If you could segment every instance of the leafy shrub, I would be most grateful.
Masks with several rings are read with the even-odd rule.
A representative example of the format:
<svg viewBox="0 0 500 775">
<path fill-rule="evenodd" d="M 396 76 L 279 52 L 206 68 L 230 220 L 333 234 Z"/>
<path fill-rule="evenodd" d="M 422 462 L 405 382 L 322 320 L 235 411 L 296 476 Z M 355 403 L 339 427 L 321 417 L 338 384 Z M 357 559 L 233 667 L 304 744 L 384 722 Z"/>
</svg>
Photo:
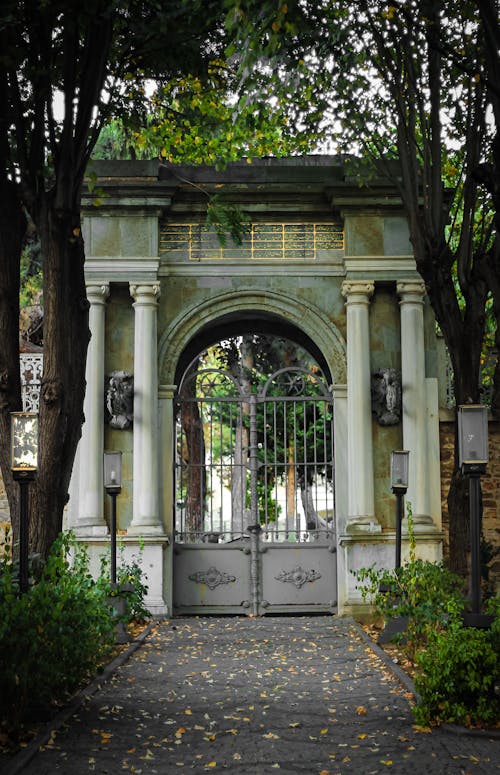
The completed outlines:
<svg viewBox="0 0 500 775">
<path fill-rule="evenodd" d="M 360 590 L 364 601 L 369 600 L 374 606 L 376 613 L 387 621 L 393 619 L 407 617 L 408 623 L 403 633 L 396 636 L 403 640 L 409 660 L 414 661 L 417 653 L 427 642 L 429 635 L 445 623 L 451 610 L 461 612 L 466 605 L 462 592 L 463 581 L 459 577 L 447 569 L 443 564 L 416 559 L 415 544 L 411 506 L 407 503 L 408 521 L 408 533 L 410 546 L 409 561 L 395 569 L 376 569 L 373 565 L 352 573 L 361 584 L 356 588 Z"/>
<path fill-rule="evenodd" d="M 13 730 L 34 715 L 40 715 L 67 699 L 85 679 L 94 674 L 104 659 L 109 656 L 113 643 L 112 614 L 103 586 L 93 580 L 88 570 L 88 559 L 84 549 L 74 544 L 70 536 L 62 534 L 55 543 L 39 578 L 24 595 L 19 596 L 18 582 L 9 553 L 4 554 L 0 564 L 0 716 Z M 68 558 L 71 549 L 73 560 L 71 566 Z"/>
<path fill-rule="evenodd" d="M 461 618 L 454 611 L 449 620 L 447 628 L 436 632 L 430 636 L 426 648 L 417 656 L 418 674 L 415 679 L 415 687 L 421 699 L 413 711 L 416 722 L 425 725 L 445 722 L 469 725 L 480 724 L 496 724 L 500 719 L 500 692 L 498 668 L 498 660 L 500 641 L 500 626 L 499 605 L 497 597 L 495 619 L 490 629 L 479 629 L 464 626 Z"/>
<path fill-rule="evenodd" d="M 126 601 L 125 613 L 123 617 L 125 622 L 135 621 L 142 622 L 150 618 L 151 614 L 144 603 L 148 590 L 139 558 L 134 556 L 128 562 L 124 559 L 122 546 L 120 548 L 120 557 L 117 566 L 117 576 L 116 589 L 112 588 L 110 572 L 110 559 L 108 555 L 102 557 L 101 562 L 99 583 L 105 594 L 110 597 L 120 595 Z"/>
<path fill-rule="evenodd" d="M 365 584 L 359 588 L 364 599 L 370 599 L 378 615 L 387 620 L 402 617 L 408 617 L 408 626 L 403 634 L 409 658 L 413 660 L 417 652 L 427 641 L 429 634 L 448 619 L 450 603 L 457 609 L 463 610 L 465 602 L 461 592 L 462 580 L 441 564 L 420 560 L 415 560 L 393 570 L 369 568 L 362 569 L 355 574 L 357 579 Z"/>
</svg>

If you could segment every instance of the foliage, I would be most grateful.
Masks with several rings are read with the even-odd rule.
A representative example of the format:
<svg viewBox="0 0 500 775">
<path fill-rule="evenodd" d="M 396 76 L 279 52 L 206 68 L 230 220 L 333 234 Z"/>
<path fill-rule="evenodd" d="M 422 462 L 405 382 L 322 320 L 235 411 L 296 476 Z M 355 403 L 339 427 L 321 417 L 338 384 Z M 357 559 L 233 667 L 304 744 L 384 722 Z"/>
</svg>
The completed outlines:
<svg viewBox="0 0 500 775">
<path fill-rule="evenodd" d="M 500 718 L 500 694 L 498 682 L 498 655 L 500 651 L 500 601 L 497 597 L 495 619 L 490 629 L 479 629 L 464 626 L 461 617 L 454 611 L 448 620 L 446 628 L 430 632 L 426 649 L 417 657 L 418 673 L 415 679 L 415 687 L 420 696 L 420 702 L 412 709 L 417 724 L 426 725 L 446 722 L 468 725 L 487 724 L 496 725 Z"/>
<path fill-rule="evenodd" d="M 500 344 L 500 287 L 498 225 L 500 217 L 500 134 L 500 93 L 497 86 L 500 69 L 498 3 L 492 0 L 462 2 L 417 0 L 387 3 L 382 0 L 357 0 L 348 4 L 306 0 L 277 3 L 272 0 L 232 0 L 227 22 L 234 35 L 233 56 L 240 62 L 241 86 L 250 101 L 257 100 L 260 89 L 274 83 L 276 101 L 288 112 L 291 124 L 323 133 L 324 144 L 343 154 L 355 154 L 361 158 L 351 165 L 351 177 L 367 184 L 372 176 L 388 179 L 400 194 L 418 269 L 452 360 L 456 404 L 479 403 L 481 371 L 485 339 L 492 339 L 491 325 L 485 328 L 489 308 L 494 316 L 494 341 L 497 352 Z M 450 563 L 459 573 L 466 575 L 465 487 L 456 463 L 448 501 L 450 520 Z M 492 412 L 500 415 L 500 359 L 494 363 Z"/>
<path fill-rule="evenodd" d="M 219 367 L 229 369 L 238 382 L 254 392 L 261 393 L 265 388 L 267 401 L 256 405 L 256 439 L 258 447 L 258 471 L 257 490 L 259 513 L 274 522 L 281 510 L 274 496 L 276 483 L 285 484 L 291 472 L 290 459 L 295 460 L 297 484 L 302 491 L 312 484 L 314 477 L 321 475 L 331 484 L 334 468 L 325 459 L 325 450 L 332 447 L 332 407 L 325 402 L 310 401 L 323 395 L 321 373 L 317 364 L 309 354 L 296 344 L 280 337 L 261 334 L 246 334 L 242 337 L 232 337 L 219 344 L 215 352 Z M 226 436 L 227 447 L 220 450 L 220 456 L 229 455 L 234 441 Z M 221 419 L 228 421 L 230 409 L 221 404 Z M 241 420 L 248 434 L 250 429 L 248 414 L 243 413 Z M 268 384 L 271 375 L 285 368 L 290 369 L 282 373 Z M 298 401 L 282 401 L 283 397 L 298 398 Z M 313 515 L 308 515 L 308 522 L 314 523 Z M 250 497 L 247 489 L 247 507 Z"/>
<path fill-rule="evenodd" d="M 110 558 L 108 554 L 101 558 L 101 565 L 98 583 L 109 598 L 118 594 L 123 597 L 126 603 L 126 608 L 123 618 L 126 623 L 133 621 L 142 622 L 150 618 L 152 613 L 145 606 L 144 601 L 148 591 L 148 587 L 145 581 L 140 557 L 133 556 L 130 560 L 125 560 L 123 546 L 120 546 L 117 567 L 117 579 L 115 588 L 111 585 L 110 570 Z"/>
<path fill-rule="evenodd" d="M 0 100 L 5 114 L 0 125 L 0 249 L 0 325 L 3 337 L 0 352 L 0 405 L 0 462 L 16 537 L 19 529 L 18 488 L 13 484 L 9 462 L 10 412 L 21 408 L 21 389 L 19 369 L 19 295 L 21 254 L 28 220 L 32 220 L 38 236 L 43 264 L 44 304 L 44 385 L 40 405 L 40 459 L 37 479 L 31 489 L 32 529 L 30 533 L 31 546 L 45 557 L 59 532 L 74 458 L 81 431 L 85 385 L 85 363 L 89 334 L 84 269 L 84 250 L 80 213 L 84 175 L 101 129 L 112 116 L 133 130 L 146 127 L 136 138 L 136 146 L 155 147 L 158 155 L 169 159 L 164 137 L 157 146 L 158 131 L 148 121 L 151 105 L 146 84 L 156 78 L 158 108 L 165 111 L 166 138 L 170 137 L 171 119 L 179 107 L 192 110 L 191 117 L 183 115 L 172 142 L 185 138 L 184 149 L 192 161 L 199 149 L 207 147 L 208 130 L 220 131 L 197 102 L 215 85 L 214 63 L 225 53 L 224 0 L 194 0 L 180 3 L 91 0 L 85 2 L 49 0 L 36 4 L 27 0 L 4 0 L 0 9 Z M 231 116 L 227 101 L 214 99 L 211 109 L 215 122 L 219 121 L 218 104 L 226 110 L 224 128 L 219 133 L 218 158 L 226 144 Z M 261 111 L 254 109 L 245 124 L 257 144 Z M 277 125 L 269 146 L 275 148 L 280 131 Z M 183 154 L 175 152 L 177 162 Z"/>
<path fill-rule="evenodd" d="M 93 580 L 88 570 L 88 559 L 85 551 L 66 534 L 60 536 L 54 544 L 39 577 L 24 595 L 19 596 L 18 581 L 7 543 L 0 561 L 0 661 L 2 668 L 0 675 L 0 716 L 2 723 L 16 729 L 35 714 L 44 714 L 66 700 L 87 678 L 95 673 L 112 648 L 112 616 L 105 585 Z M 71 565 L 69 557 L 70 552 L 74 556 Z"/>
<path fill-rule="evenodd" d="M 250 162 L 252 157 L 283 156 L 299 149 L 303 152 L 312 146 L 312 140 L 296 133 L 290 134 L 286 115 L 272 102 L 271 95 L 262 94 L 258 104 L 247 105 L 243 99 L 237 104 L 235 100 L 234 70 L 223 60 L 212 60 L 203 78 L 190 74 L 157 83 L 149 96 L 144 96 L 142 114 L 114 119 L 104 126 L 93 153 L 93 158 L 158 158 L 166 163 L 208 164 L 218 167 L 245 157 Z"/>
<path fill-rule="evenodd" d="M 462 590 L 462 580 L 440 563 L 435 563 L 418 559 L 415 555 L 415 540 L 410 506 L 408 510 L 408 523 L 410 547 L 409 560 L 397 569 L 376 569 L 374 565 L 353 572 L 356 578 L 361 584 L 358 588 L 361 592 L 363 600 L 371 600 L 378 615 L 383 617 L 385 621 L 401 617 L 408 617 L 408 624 L 404 632 L 399 637 L 404 640 L 405 649 L 410 660 L 414 661 L 419 650 L 427 644 L 431 634 L 443 627 L 449 615 L 450 607 L 458 611 L 463 610 L 465 606 Z"/>
</svg>

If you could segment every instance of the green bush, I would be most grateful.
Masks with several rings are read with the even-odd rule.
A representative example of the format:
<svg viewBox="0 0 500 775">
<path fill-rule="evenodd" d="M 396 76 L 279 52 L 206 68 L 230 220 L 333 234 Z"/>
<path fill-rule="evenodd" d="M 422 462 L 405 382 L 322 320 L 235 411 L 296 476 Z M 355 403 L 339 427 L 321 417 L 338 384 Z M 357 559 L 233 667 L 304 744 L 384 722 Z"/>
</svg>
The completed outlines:
<svg viewBox="0 0 500 775">
<path fill-rule="evenodd" d="M 112 614 L 106 595 L 105 585 L 94 582 L 88 570 L 87 556 L 85 550 L 73 543 L 69 535 L 62 535 L 54 544 L 50 556 L 39 577 L 24 595 L 19 596 L 18 581 L 8 551 L 0 562 L 0 719 L 13 730 L 31 718 L 40 716 L 66 700 L 88 677 L 96 673 L 100 664 L 108 657 L 113 645 L 113 631 Z M 71 565 L 69 559 L 70 550 L 73 556 Z"/>
<path fill-rule="evenodd" d="M 408 523 L 408 534 L 410 547 L 409 560 L 397 569 L 377 569 L 373 566 L 352 573 L 360 583 L 357 587 L 360 591 L 364 601 L 368 600 L 374 607 L 376 613 L 387 621 L 398 618 L 408 618 L 408 623 L 403 632 L 395 636 L 404 642 L 407 655 L 411 661 L 415 660 L 417 652 L 427 643 L 429 635 L 446 623 L 450 609 L 460 613 L 465 607 L 465 599 L 463 595 L 463 581 L 442 564 L 416 559 L 411 505 L 407 503 Z"/>
<path fill-rule="evenodd" d="M 126 606 L 123 620 L 127 623 L 132 621 L 143 622 L 151 617 L 151 612 L 146 608 L 144 601 L 148 591 L 148 587 L 143 578 L 143 572 L 139 558 L 134 556 L 126 562 L 123 552 L 123 547 L 119 547 L 119 554 L 116 572 L 116 587 L 112 588 L 110 573 L 110 558 L 108 554 L 101 558 L 99 583 L 104 593 L 110 597 L 119 595 L 125 600 Z"/>
<path fill-rule="evenodd" d="M 414 660 L 418 650 L 426 644 L 430 633 L 446 622 L 451 604 L 457 610 L 463 610 L 465 603 L 462 593 L 462 580 L 441 564 L 420 560 L 413 560 L 397 569 L 389 570 L 384 569 L 378 570 L 372 567 L 355 572 L 356 577 L 362 584 L 359 588 L 364 599 L 370 599 L 378 615 L 383 617 L 386 621 L 401 617 L 408 617 L 408 626 L 402 634 L 409 658 Z"/>
<path fill-rule="evenodd" d="M 461 617 L 452 612 L 446 629 L 435 632 L 429 639 L 426 648 L 417 657 L 418 673 L 415 679 L 415 687 L 421 698 L 413 710 L 415 720 L 422 725 L 437 724 L 445 722 L 468 725 L 495 724 L 500 720 L 499 650 L 500 644 L 500 620 L 497 597 L 495 619 L 490 629 L 479 629 L 464 626 Z"/>
</svg>

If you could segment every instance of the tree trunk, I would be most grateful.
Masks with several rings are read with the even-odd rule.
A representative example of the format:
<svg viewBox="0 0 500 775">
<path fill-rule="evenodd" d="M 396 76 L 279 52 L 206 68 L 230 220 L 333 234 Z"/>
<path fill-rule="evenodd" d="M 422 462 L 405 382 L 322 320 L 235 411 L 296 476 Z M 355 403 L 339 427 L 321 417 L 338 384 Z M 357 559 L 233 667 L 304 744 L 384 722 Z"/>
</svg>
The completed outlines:
<svg viewBox="0 0 500 775">
<path fill-rule="evenodd" d="M 203 424 L 196 398 L 196 378 L 188 378 L 182 392 L 183 403 L 182 408 L 181 423 L 186 442 L 187 454 L 186 512 L 186 519 L 185 530 L 190 540 L 199 536 L 203 530 L 206 489 L 205 448 Z M 199 359 L 193 367 L 194 372 L 198 371 Z"/>
<path fill-rule="evenodd" d="M 288 456 L 286 470 L 286 530 L 287 534 L 295 530 L 296 528 L 297 513 L 296 504 L 296 485 L 295 450 L 292 444 L 288 449 L 287 456 Z"/>
<path fill-rule="evenodd" d="M 470 543 L 469 531 L 470 527 L 468 493 L 468 481 L 466 476 L 462 475 L 457 468 L 453 473 L 447 500 L 449 519 L 449 557 L 448 564 L 450 569 L 465 579 L 468 572 L 468 564 L 467 560 Z"/>
<path fill-rule="evenodd" d="M 40 237 L 44 259 L 44 365 L 41 389 L 39 415 L 39 466 L 36 481 L 31 490 L 30 517 L 30 549 L 45 558 L 62 527 L 63 510 L 68 498 L 68 491 L 72 468 L 84 418 L 82 411 L 85 389 L 85 370 L 87 350 L 90 334 L 88 324 L 88 306 L 84 277 L 84 249 L 79 212 L 59 212 L 54 208 L 52 197 L 50 193 L 41 197 L 41 206 L 36 222 Z"/>
<path fill-rule="evenodd" d="M 301 499 L 306 519 L 307 531 L 315 531 L 321 529 L 328 529 L 328 522 L 320 516 L 316 510 L 312 494 L 312 485 L 306 481 L 306 477 L 301 477 Z"/>
<path fill-rule="evenodd" d="M 11 425 L 10 412 L 22 410 L 19 356 L 19 312 L 20 258 L 26 226 L 26 220 L 16 189 L 3 173 L 4 167 L 0 164 L 0 327 L 1 334 L 0 347 L 0 438 L 10 440 Z M 0 448 L 0 468 L 8 499 L 13 533 L 15 555 L 17 556 L 19 536 L 19 486 L 12 480 L 10 453 L 10 443 L 1 443 Z"/>
<path fill-rule="evenodd" d="M 247 468 L 249 449 L 249 434 L 244 419 L 249 417 L 250 405 L 242 402 L 241 412 L 238 416 L 235 432 L 234 453 L 231 483 L 231 511 L 232 531 L 234 535 L 244 534 L 248 523 L 248 511 L 246 507 L 247 489 Z M 251 389 L 251 384 L 246 371 L 252 369 L 254 365 L 253 340 L 252 335 L 244 335 L 240 344 L 240 351 L 241 361 L 232 368 L 233 375 L 238 379 L 243 395 L 250 395 Z"/>
</svg>

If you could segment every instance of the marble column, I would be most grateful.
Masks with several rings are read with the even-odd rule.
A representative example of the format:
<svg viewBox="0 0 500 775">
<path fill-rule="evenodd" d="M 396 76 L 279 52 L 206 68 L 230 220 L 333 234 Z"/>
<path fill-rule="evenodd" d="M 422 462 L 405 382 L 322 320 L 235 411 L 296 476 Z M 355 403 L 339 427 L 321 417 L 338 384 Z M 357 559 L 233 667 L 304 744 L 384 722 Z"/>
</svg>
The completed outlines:
<svg viewBox="0 0 500 775">
<path fill-rule="evenodd" d="M 400 298 L 401 332 L 401 355 L 403 422 L 403 447 L 409 451 L 409 481 L 406 499 L 411 505 L 416 530 L 428 529 L 434 525 L 430 514 L 430 485 L 428 468 L 427 417 L 427 391 L 425 361 L 424 318 L 423 310 L 425 291 L 425 284 L 419 280 L 398 282 L 397 291 Z"/>
<path fill-rule="evenodd" d="M 381 526 L 375 516 L 371 396 L 370 348 L 369 337 L 369 307 L 374 288 L 374 281 L 345 281 L 341 289 L 346 299 L 347 331 L 347 433 L 348 485 L 348 511 L 346 528 L 347 532 L 358 531 L 380 532 Z"/>
<path fill-rule="evenodd" d="M 94 535 L 107 534 L 107 529 L 104 514 L 103 461 L 104 437 L 104 389 L 105 315 L 106 301 L 109 294 L 109 284 L 88 283 L 87 288 L 87 298 L 90 304 L 89 315 L 89 324 L 91 335 L 87 356 L 86 371 L 86 392 L 84 402 L 84 412 L 85 420 L 79 445 L 78 519 L 75 525 L 77 532 Z"/>
<path fill-rule="evenodd" d="M 159 510 L 158 417 L 157 331 L 157 311 L 160 288 L 159 283 L 145 282 L 130 285 L 130 292 L 134 300 L 135 321 L 134 326 L 134 413 L 133 446 L 133 517 L 128 532 L 143 535 L 162 533 Z"/>
</svg>

